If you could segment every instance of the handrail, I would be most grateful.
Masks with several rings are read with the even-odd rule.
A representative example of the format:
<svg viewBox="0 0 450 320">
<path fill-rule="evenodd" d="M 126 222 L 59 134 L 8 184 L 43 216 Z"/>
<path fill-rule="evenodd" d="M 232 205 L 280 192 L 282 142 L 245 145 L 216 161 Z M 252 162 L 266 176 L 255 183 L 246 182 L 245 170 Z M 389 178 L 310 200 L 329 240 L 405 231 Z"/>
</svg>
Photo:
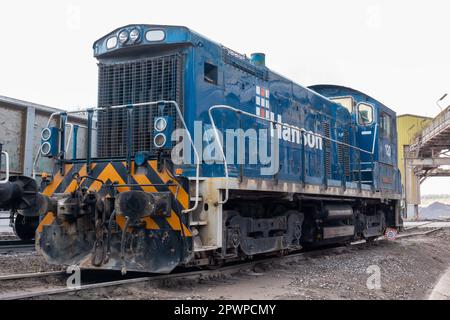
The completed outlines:
<svg viewBox="0 0 450 320">
<path fill-rule="evenodd" d="M 67 154 L 69 150 L 70 146 L 70 144 L 73 134 L 74 128 L 74 124 L 72 123 L 66 123 L 66 127 L 70 127 L 70 130 L 67 142 L 67 144 L 65 152 Z"/>
<path fill-rule="evenodd" d="M 36 168 L 37 162 L 41 154 L 42 150 L 42 143 L 39 147 L 38 151 L 36 155 L 33 163 L 32 176 L 33 179 L 36 179 Z"/>
<path fill-rule="evenodd" d="M 1 179 L 0 184 L 5 184 L 9 182 L 10 174 L 10 161 L 9 154 L 5 151 L 1 151 L 1 155 L 0 156 L 3 155 L 5 156 L 5 161 L 6 159 L 5 166 L 5 176 L 4 180 L 2 180 Z"/>
<path fill-rule="evenodd" d="M 40 146 L 33 162 L 32 173 L 32 178 L 35 179 L 36 179 L 36 168 L 37 162 L 39 159 L 41 155 L 42 149 L 42 145 L 40 145 Z M 66 127 L 67 126 L 71 128 L 71 131 L 70 131 L 65 152 L 66 154 L 68 151 L 70 146 L 70 142 L 72 138 L 74 127 L 75 126 L 71 123 L 66 123 Z M 49 125 L 50 121 L 53 116 L 58 115 L 58 113 L 53 113 L 50 117 L 49 123 L 48 123 L 47 127 L 49 127 Z"/>
<path fill-rule="evenodd" d="M 275 120 L 267 119 L 245 111 L 232 107 L 224 105 L 217 105 L 212 107 L 211 107 L 209 112 L 215 109 L 226 109 L 234 111 L 237 113 L 242 114 L 258 119 L 270 122 L 274 124 L 282 125 L 280 126 L 284 127 L 291 128 L 291 129 L 298 130 L 304 133 L 310 134 L 321 138 L 353 149 L 370 155 L 374 154 L 370 151 L 365 150 L 338 140 L 333 139 L 322 135 L 317 133 L 307 131 L 306 129 L 283 123 Z"/>
<path fill-rule="evenodd" d="M 312 132 L 308 132 L 306 129 L 283 123 L 275 120 L 269 119 L 247 112 L 230 106 L 224 105 L 216 105 L 209 108 L 208 112 L 211 123 L 215 136 L 217 142 L 221 151 L 224 163 L 225 179 L 226 183 L 225 190 L 225 199 L 218 203 L 223 205 L 227 203 L 229 199 L 229 195 L 228 180 L 229 176 L 228 171 L 228 166 L 221 141 L 218 132 L 215 122 L 212 116 L 212 111 L 217 109 L 221 109 L 230 110 L 238 114 L 242 114 L 254 118 L 265 121 L 285 127 L 300 131 L 302 134 L 302 143 L 305 132 L 326 140 L 358 151 L 364 153 L 371 155 L 373 158 L 374 152 L 371 152 L 343 142 L 322 135 L 317 133 Z M 373 164 L 373 160 L 371 163 Z"/>
<path fill-rule="evenodd" d="M 450 123 L 450 107 L 447 107 L 433 119 L 431 121 L 417 136 L 414 142 L 411 146 L 410 149 L 414 151 L 418 149 L 422 145 L 431 139 L 432 137 L 437 135 L 449 127 Z"/>
<path fill-rule="evenodd" d="M 378 124 L 375 124 L 374 135 L 373 143 L 372 147 L 372 151 L 371 155 L 374 155 L 375 154 L 375 150 L 376 142 L 378 131 Z"/>
<path fill-rule="evenodd" d="M 188 129 L 179 105 L 176 101 L 172 101 L 160 100 L 162 101 L 132 104 L 120 105 L 105 107 L 89 108 L 72 111 L 65 111 L 54 113 L 50 116 L 48 123 L 48 127 L 49 126 L 53 117 L 58 115 L 65 114 L 74 114 L 85 113 L 89 111 L 104 111 L 114 109 L 120 109 L 130 107 L 138 107 L 155 105 L 164 104 L 170 104 L 174 105 L 177 111 L 178 116 L 187 134 L 187 136 L 194 151 L 195 156 L 196 160 L 196 189 L 195 202 L 193 207 L 189 209 L 183 210 L 182 213 L 189 213 L 194 211 L 198 208 L 200 200 L 199 188 L 200 184 L 200 157 L 191 135 Z"/>
</svg>

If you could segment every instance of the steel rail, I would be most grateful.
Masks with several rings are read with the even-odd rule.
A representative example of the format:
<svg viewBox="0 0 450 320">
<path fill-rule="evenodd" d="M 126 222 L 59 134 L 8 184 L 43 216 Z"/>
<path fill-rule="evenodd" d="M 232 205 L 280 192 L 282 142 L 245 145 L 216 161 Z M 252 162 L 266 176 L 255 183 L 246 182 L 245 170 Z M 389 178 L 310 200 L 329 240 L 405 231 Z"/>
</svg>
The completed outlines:
<svg viewBox="0 0 450 320">
<path fill-rule="evenodd" d="M 25 244 L 7 245 L 1 245 L 0 243 L 0 250 L 11 249 L 15 249 L 15 248 L 19 249 L 30 248 L 34 248 L 34 244 Z"/>
<path fill-rule="evenodd" d="M 425 232 L 418 232 L 414 233 L 404 234 L 398 236 L 397 239 L 399 239 L 416 236 L 426 236 L 432 233 L 434 233 L 443 229 L 443 227 L 439 227 Z"/>
<path fill-rule="evenodd" d="M 0 240 L 0 252 L 3 253 L 7 253 L 17 251 L 23 251 L 27 250 L 31 251 L 35 248 L 34 241 L 14 240 Z"/>
<path fill-rule="evenodd" d="M 435 223 L 434 221 L 430 222 L 429 222 L 414 226 L 409 227 L 404 229 L 404 231 L 408 231 L 420 228 L 430 224 Z"/>
<path fill-rule="evenodd" d="M 261 264 L 284 260 L 284 261 L 300 257 L 305 257 L 330 253 L 339 253 L 340 251 L 361 246 L 366 246 L 370 247 L 372 244 L 363 240 L 351 243 L 350 247 L 344 246 L 294 253 L 279 257 L 275 257 L 263 258 L 244 263 L 222 267 L 216 270 L 203 270 L 191 272 L 177 273 L 166 275 L 160 275 L 140 277 L 114 281 L 110 281 L 88 284 L 73 288 L 65 287 L 61 287 L 40 291 L 23 293 L 8 295 L 0 295 L 0 300 L 17 300 L 34 298 L 39 297 L 78 292 L 88 290 L 133 284 L 153 281 L 157 281 L 175 279 L 183 279 L 196 278 L 221 274 L 225 274 L 247 269 L 255 266 Z M 46 276 L 61 275 L 66 272 L 61 271 L 19 275 L 10 275 L 0 276 L 0 280 L 15 280 L 31 278 L 37 278 Z M 415 236 L 427 236 L 444 228 L 437 228 L 432 230 L 421 233 L 414 233 L 402 235 L 396 238 L 399 240 L 403 238 Z M 379 243 L 389 241 L 382 237 L 378 237 L 375 241 Z"/>
<path fill-rule="evenodd" d="M 348 247 L 343 246 L 338 247 L 295 253 L 280 257 L 279 256 L 259 259 L 252 261 L 223 267 L 216 270 L 203 270 L 191 272 L 177 273 L 166 275 L 147 276 L 121 280 L 95 283 L 83 285 L 79 287 L 70 288 L 68 287 L 60 287 L 41 291 L 20 293 L 9 295 L 0 295 L 0 300 L 17 300 L 34 298 L 38 297 L 72 293 L 89 290 L 109 287 L 126 285 L 146 282 L 176 279 L 185 279 L 196 278 L 221 274 L 233 273 L 237 271 L 247 269 L 255 266 L 259 264 L 268 263 L 283 260 L 288 260 L 300 257 L 307 257 L 309 256 L 337 252 L 347 249 Z M 371 245 L 364 241 L 352 243 L 352 247 L 367 245 Z M 61 273 L 61 272 L 54 274 L 57 275 Z"/>
<path fill-rule="evenodd" d="M 31 240 L 32 241 L 22 240 L 0 240 L 0 247 L 7 246 L 13 246 L 30 245 L 34 245 L 35 242 Z"/>
<path fill-rule="evenodd" d="M 16 274 L 4 275 L 0 275 L 0 281 L 14 280 L 27 279 L 36 278 L 40 278 L 49 276 L 62 275 L 67 273 L 63 271 L 52 271 L 50 272 L 42 272 L 34 273 Z"/>
<path fill-rule="evenodd" d="M 0 246 L 0 253 L 4 254 L 5 253 L 10 253 L 28 251 L 34 251 L 35 246 L 33 245 L 14 245 L 10 246 Z"/>
</svg>

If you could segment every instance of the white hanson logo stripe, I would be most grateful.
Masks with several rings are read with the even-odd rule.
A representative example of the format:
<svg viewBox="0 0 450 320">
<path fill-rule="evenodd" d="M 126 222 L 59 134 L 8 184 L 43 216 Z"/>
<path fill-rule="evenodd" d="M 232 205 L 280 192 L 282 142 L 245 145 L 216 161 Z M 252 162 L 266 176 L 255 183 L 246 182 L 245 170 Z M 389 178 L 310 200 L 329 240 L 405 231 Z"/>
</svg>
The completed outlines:
<svg viewBox="0 0 450 320">
<path fill-rule="evenodd" d="M 256 115 L 273 121 L 277 120 L 277 122 L 284 123 L 281 115 L 277 115 L 270 110 L 270 91 L 264 87 L 256 86 Z M 278 136 L 279 140 L 283 140 L 289 142 L 300 144 L 302 143 L 301 132 L 306 130 L 297 127 L 293 128 L 285 126 L 277 125 L 278 131 Z M 314 149 L 323 150 L 323 139 L 320 137 L 315 135 L 313 131 L 309 131 L 305 133 L 304 146 Z M 271 133 L 273 138 L 274 131 L 271 126 Z M 286 125 L 291 125 L 286 123 Z"/>
</svg>

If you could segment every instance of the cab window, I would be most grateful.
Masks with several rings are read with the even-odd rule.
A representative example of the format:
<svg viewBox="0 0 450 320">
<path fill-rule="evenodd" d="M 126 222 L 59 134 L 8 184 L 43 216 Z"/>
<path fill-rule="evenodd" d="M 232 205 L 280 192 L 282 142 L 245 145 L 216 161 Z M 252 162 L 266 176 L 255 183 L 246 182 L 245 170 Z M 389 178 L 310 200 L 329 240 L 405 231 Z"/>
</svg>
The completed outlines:
<svg viewBox="0 0 450 320">
<path fill-rule="evenodd" d="M 330 99 L 330 100 L 343 106 L 344 107 L 351 113 L 353 112 L 353 98 L 351 97 L 341 97 L 337 98 L 334 98 Z"/>
<path fill-rule="evenodd" d="M 380 120 L 380 128 L 381 136 L 384 138 L 391 139 L 392 137 L 392 117 L 389 115 L 385 113 L 381 113 Z"/>
<path fill-rule="evenodd" d="M 363 126 L 369 125 L 373 123 L 373 108 L 371 105 L 364 103 L 360 103 L 358 106 L 358 123 Z"/>
</svg>

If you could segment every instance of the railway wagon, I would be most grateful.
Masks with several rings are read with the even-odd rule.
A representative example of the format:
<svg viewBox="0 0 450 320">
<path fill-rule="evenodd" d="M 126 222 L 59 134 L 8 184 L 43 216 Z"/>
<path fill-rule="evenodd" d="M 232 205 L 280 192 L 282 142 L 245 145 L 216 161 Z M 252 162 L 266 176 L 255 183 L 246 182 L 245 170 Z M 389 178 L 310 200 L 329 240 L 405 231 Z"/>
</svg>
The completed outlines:
<svg viewBox="0 0 450 320">
<path fill-rule="evenodd" d="M 378 101 L 354 89 L 332 85 L 304 87 L 267 68 L 264 54 L 254 54 L 249 58 L 184 27 L 160 25 L 130 25 L 117 29 L 95 42 L 93 49 L 98 62 L 98 106 L 83 111 L 87 118 L 86 157 L 70 157 L 64 153 L 68 111 L 60 114 L 60 124 L 43 131 L 42 138 L 47 156 L 55 160 L 54 170 L 24 211 L 40 212 L 41 221 L 36 233 L 36 248 L 51 263 L 105 269 L 167 273 L 180 266 L 216 267 L 228 261 L 246 260 L 262 254 L 283 254 L 306 247 L 328 244 L 344 244 L 359 239 L 372 240 L 389 230 L 401 228 L 400 207 L 401 189 L 396 153 L 397 148 L 395 113 Z M 9 184 L 16 184 L 29 178 L 15 177 Z"/>
<path fill-rule="evenodd" d="M 56 115 L 50 123 L 48 122 L 50 115 L 54 113 L 59 113 L 64 110 L 54 108 L 47 106 L 3 96 L 0 96 L 0 180 L 6 182 L 10 179 L 5 175 L 7 162 L 9 163 L 8 170 L 10 176 L 17 176 L 26 175 L 34 177 L 40 182 L 42 172 L 51 172 L 54 163 L 53 159 L 39 156 L 37 154 L 41 147 L 41 131 L 45 128 L 50 126 L 55 126 L 59 120 Z M 10 213 L 9 223 L 17 237 L 23 240 L 30 240 L 34 238 L 35 231 L 39 223 L 39 215 L 32 215 L 24 216 L 14 210 Z M 67 139 L 71 148 L 65 151 L 70 155 L 82 155 L 85 149 L 82 145 L 85 140 L 84 118 L 71 116 L 68 128 L 69 133 L 76 131 L 78 142 L 78 147 L 70 144 L 70 134 Z M 25 192 L 36 192 L 39 186 L 35 184 Z M 0 198 L 0 210 L 4 209 L 1 204 L 5 203 L 4 198 Z M 16 206 L 20 207 L 23 205 L 17 204 Z M 9 161 L 5 160 L 7 156 Z"/>
</svg>

